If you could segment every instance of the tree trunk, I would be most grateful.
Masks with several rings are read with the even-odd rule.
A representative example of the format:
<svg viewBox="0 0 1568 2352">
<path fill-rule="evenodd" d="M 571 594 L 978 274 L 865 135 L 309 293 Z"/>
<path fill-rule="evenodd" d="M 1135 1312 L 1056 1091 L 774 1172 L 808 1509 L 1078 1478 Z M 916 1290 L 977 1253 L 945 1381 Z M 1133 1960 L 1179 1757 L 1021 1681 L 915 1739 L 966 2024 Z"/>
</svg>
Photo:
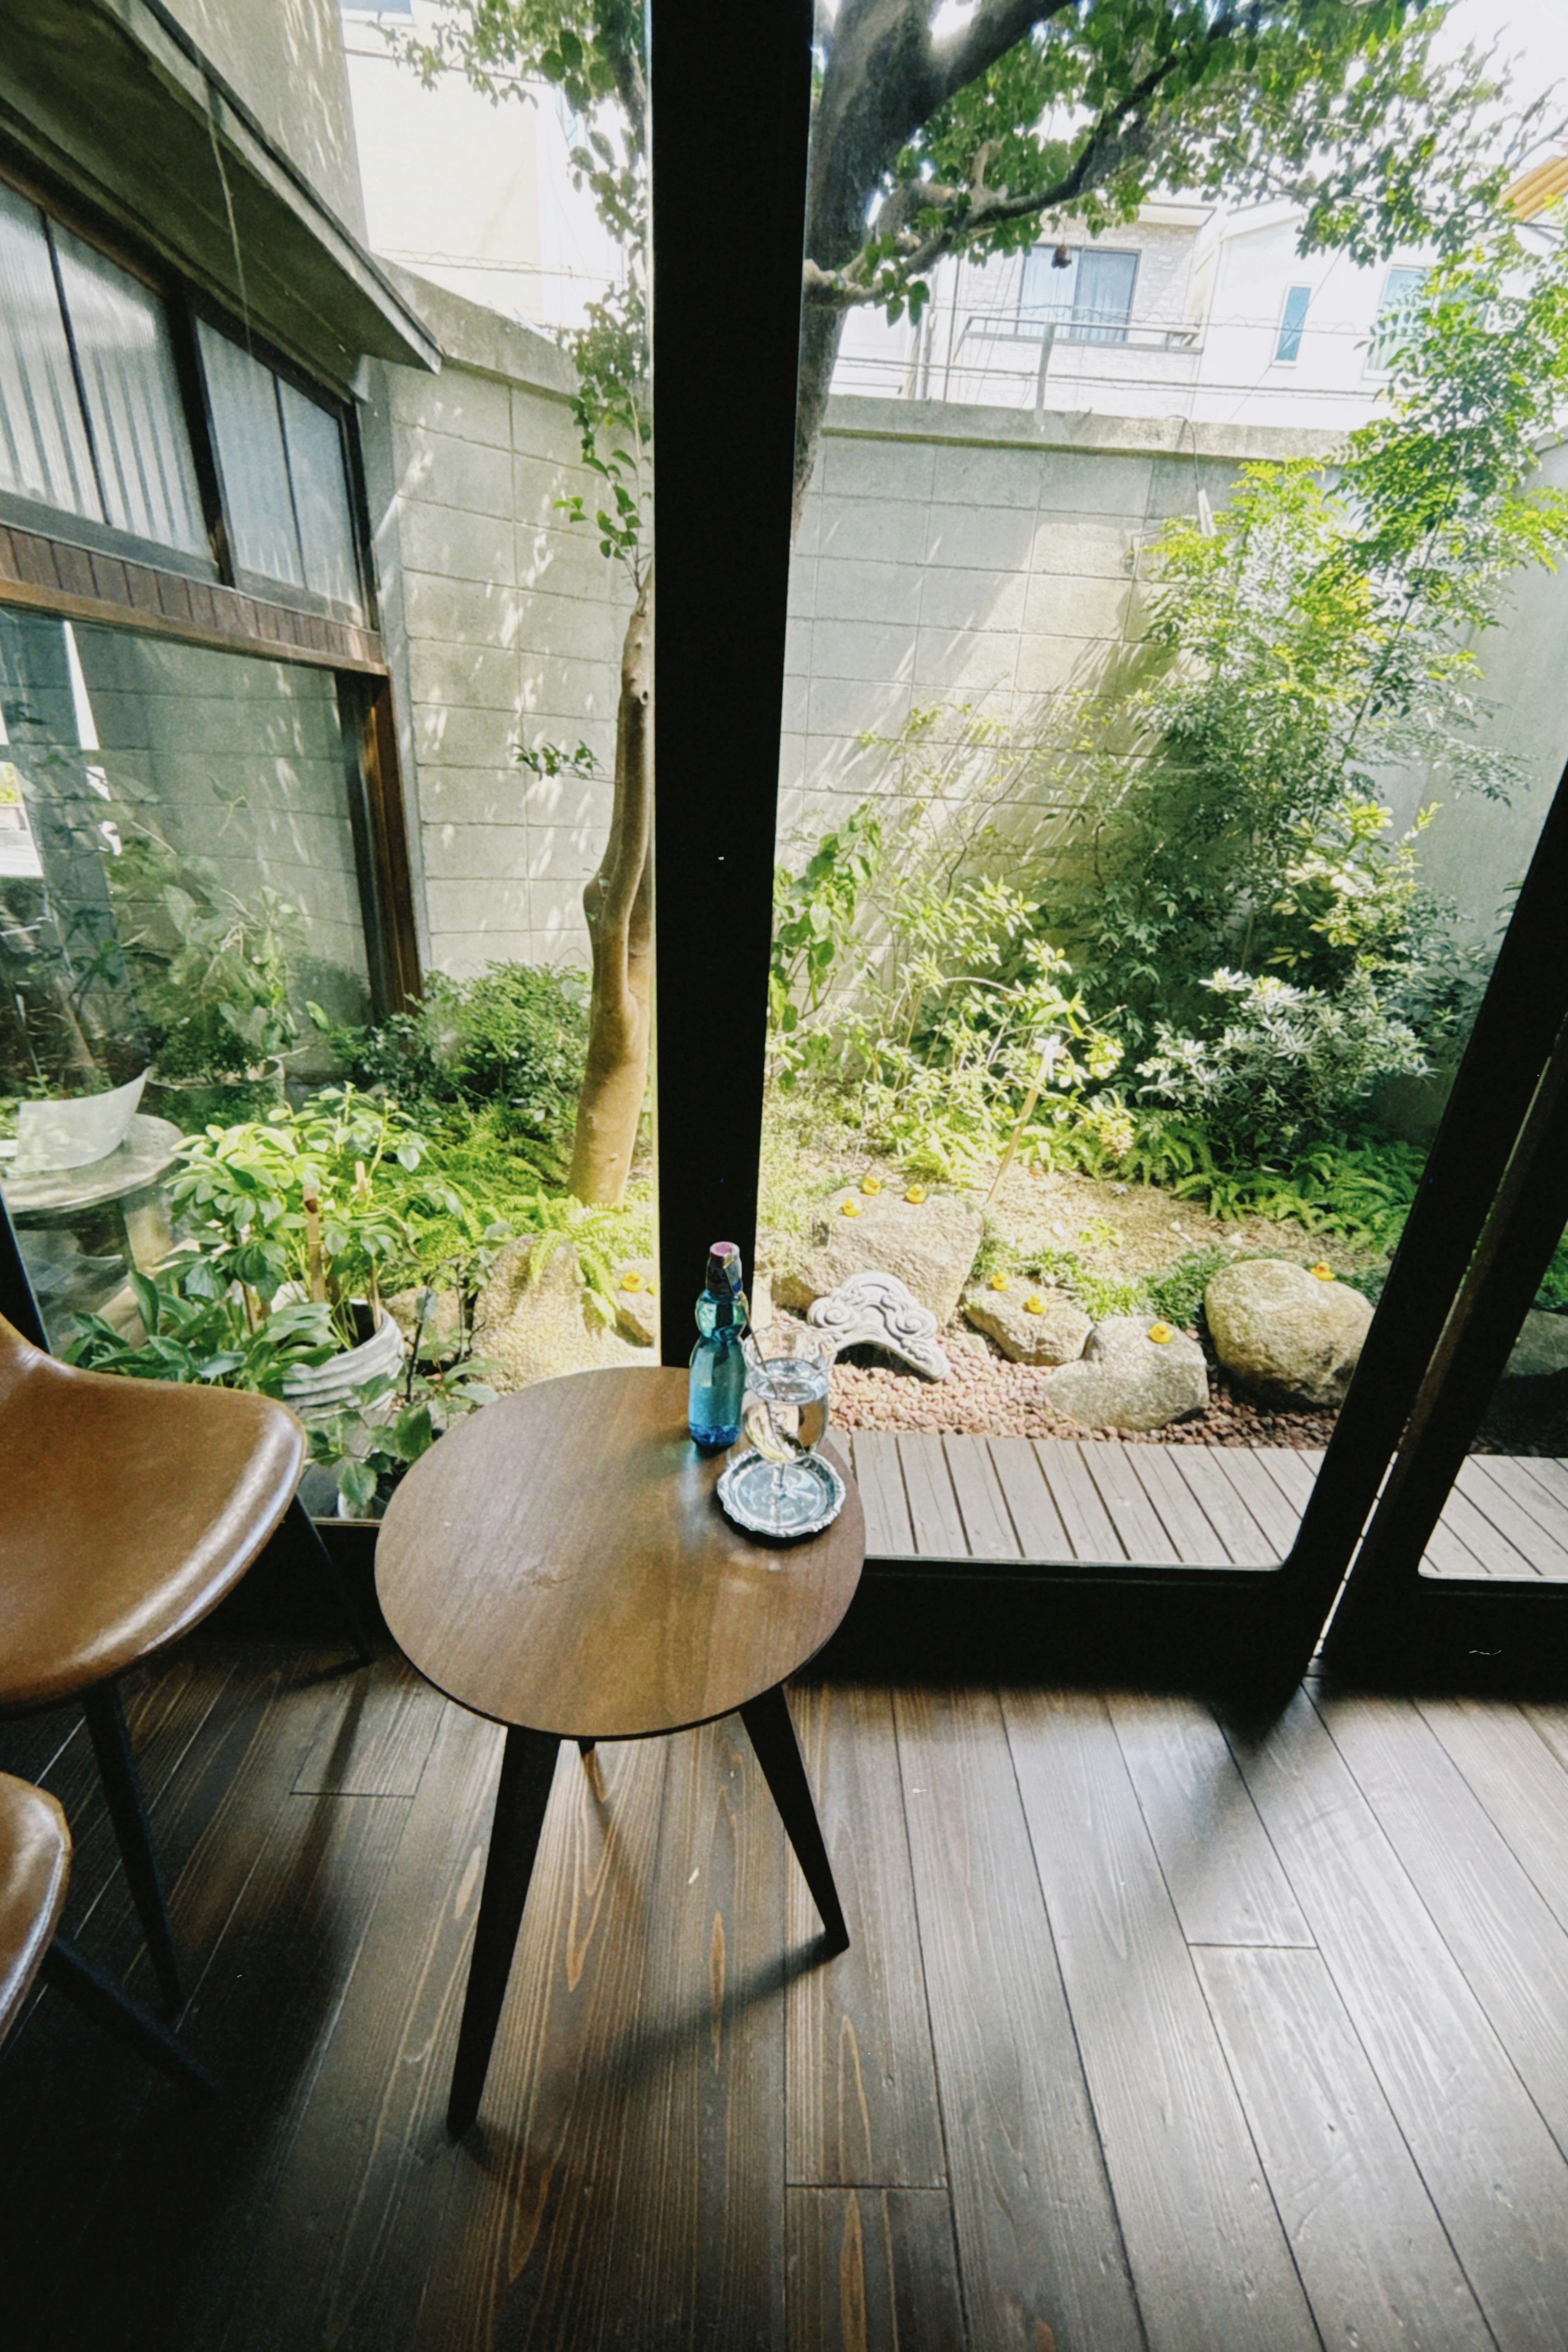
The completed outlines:
<svg viewBox="0 0 1568 2352">
<path fill-rule="evenodd" d="M 584 891 L 584 906 L 592 945 L 592 990 L 587 1061 L 578 1102 L 569 1186 L 574 1197 L 586 1203 L 615 1203 L 625 1194 L 647 1086 L 652 991 L 651 733 L 652 680 L 649 641 L 652 596 L 651 569 L 630 614 L 624 640 L 616 728 L 613 808 L 608 839 L 599 868 Z"/>
</svg>

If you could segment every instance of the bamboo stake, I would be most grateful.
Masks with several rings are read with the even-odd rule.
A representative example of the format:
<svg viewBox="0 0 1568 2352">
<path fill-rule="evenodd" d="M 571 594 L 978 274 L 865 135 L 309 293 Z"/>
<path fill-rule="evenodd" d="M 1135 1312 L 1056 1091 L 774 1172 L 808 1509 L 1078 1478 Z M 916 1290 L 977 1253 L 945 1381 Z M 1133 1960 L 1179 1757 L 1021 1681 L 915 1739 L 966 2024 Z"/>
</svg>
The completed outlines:
<svg viewBox="0 0 1568 2352">
<path fill-rule="evenodd" d="M 1039 1042 L 1040 1059 L 1034 1080 L 1026 1095 L 1023 1109 L 1011 1136 L 996 1175 L 984 1205 L 987 1211 L 991 1208 L 1011 1166 L 1022 1134 L 1034 1110 L 1052 1066 L 1063 1050 L 1060 1034 L 1054 1033 Z"/>
</svg>

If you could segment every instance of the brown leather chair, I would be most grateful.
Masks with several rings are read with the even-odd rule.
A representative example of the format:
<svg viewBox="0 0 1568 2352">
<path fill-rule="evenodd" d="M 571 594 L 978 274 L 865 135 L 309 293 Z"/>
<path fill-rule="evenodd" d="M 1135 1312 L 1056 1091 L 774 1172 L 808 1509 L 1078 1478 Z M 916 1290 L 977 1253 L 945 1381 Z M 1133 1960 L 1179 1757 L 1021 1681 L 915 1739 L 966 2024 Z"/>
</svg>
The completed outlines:
<svg viewBox="0 0 1568 2352">
<path fill-rule="evenodd" d="M 37 1977 L 60 1989 L 163 2068 L 210 2087 L 210 2079 L 188 2056 L 177 2041 L 135 2000 L 107 1979 L 56 1931 L 67 1893 L 71 1843 L 64 1814 L 54 1797 L 25 1781 L 0 1773 L 0 2042 L 16 2020 Z"/>
<path fill-rule="evenodd" d="M 89 1373 L 54 1360 L 0 1317 L 0 1714 L 26 1712 L 80 1696 L 130 1883 L 163 1997 L 175 2009 L 183 1999 L 179 1969 L 116 1678 L 195 1626 L 236 1585 L 292 1506 L 305 1454 L 304 1430 L 282 1404 L 248 1393 Z M 361 1660 L 370 1654 L 335 1568 L 301 1510 L 296 1515 L 352 1623 Z"/>
</svg>

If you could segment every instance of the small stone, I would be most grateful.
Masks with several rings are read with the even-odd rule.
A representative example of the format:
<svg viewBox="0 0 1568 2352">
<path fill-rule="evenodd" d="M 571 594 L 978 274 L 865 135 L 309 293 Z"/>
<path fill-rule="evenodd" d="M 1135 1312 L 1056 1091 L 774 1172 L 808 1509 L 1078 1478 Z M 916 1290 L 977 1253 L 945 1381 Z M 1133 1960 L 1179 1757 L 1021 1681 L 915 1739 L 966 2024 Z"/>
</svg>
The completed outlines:
<svg viewBox="0 0 1568 2352">
<path fill-rule="evenodd" d="M 1203 1352 L 1196 1341 L 1176 1333 L 1164 1344 L 1151 1341 L 1152 1318 L 1119 1317 L 1094 1325 L 1085 1342 L 1081 1359 L 1047 1374 L 1044 1382 L 1051 1407 L 1089 1428 L 1125 1431 L 1151 1431 L 1207 1408 L 1207 1372 Z"/>
<path fill-rule="evenodd" d="M 806 1320 L 833 1339 L 839 1351 L 855 1345 L 871 1345 L 900 1360 L 930 1380 L 944 1380 L 951 1376 L 951 1364 L 936 1339 L 937 1320 L 896 1276 L 873 1269 L 855 1274 L 837 1290 L 812 1302 Z"/>
<path fill-rule="evenodd" d="M 1508 1360 L 1505 1376 L 1517 1379 L 1547 1378 L 1568 1370 L 1568 1317 L 1534 1309 L 1525 1316 L 1523 1327 Z"/>
<path fill-rule="evenodd" d="M 994 1339 L 1011 1361 L 1037 1366 L 1059 1366 L 1079 1357 L 1093 1325 L 1088 1315 L 1062 1293 L 1035 1293 L 1026 1282 L 1005 1279 L 998 1296 L 994 1284 L 971 1293 L 964 1300 L 965 1319 Z"/>
<path fill-rule="evenodd" d="M 1342 1401 L 1372 1318 L 1371 1305 L 1359 1292 L 1283 1260 L 1243 1259 L 1225 1267 L 1211 1279 L 1205 1293 L 1205 1312 L 1217 1356 L 1227 1370 L 1267 1399 L 1303 1401 L 1310 1405 L 1337 1405 Z"/>
</svg>

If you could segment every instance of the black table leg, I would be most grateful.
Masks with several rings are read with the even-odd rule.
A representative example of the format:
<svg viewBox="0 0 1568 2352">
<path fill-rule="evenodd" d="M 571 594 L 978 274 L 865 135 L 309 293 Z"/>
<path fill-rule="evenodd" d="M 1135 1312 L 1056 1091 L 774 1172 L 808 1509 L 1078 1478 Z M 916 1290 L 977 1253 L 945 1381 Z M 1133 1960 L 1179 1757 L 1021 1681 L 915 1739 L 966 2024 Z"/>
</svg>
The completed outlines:
<svg viewBox="0 0 1568 2352">
<path fill-rule="evenodd" d="M 741 1707 L 740 1712 L 823 1923 L 830 1951 L 847 1949 L 850 1940 L 782 1685 Z"/>
<path fill-rule="evenodd" d="M 447 2131 L 455 2139 L 467 2131 L 477 2116 L 553 1776 L 559 1741 L 551 1736 L 515 1727 L 508 1729 L 447 2109 Z"/>
</svg>

